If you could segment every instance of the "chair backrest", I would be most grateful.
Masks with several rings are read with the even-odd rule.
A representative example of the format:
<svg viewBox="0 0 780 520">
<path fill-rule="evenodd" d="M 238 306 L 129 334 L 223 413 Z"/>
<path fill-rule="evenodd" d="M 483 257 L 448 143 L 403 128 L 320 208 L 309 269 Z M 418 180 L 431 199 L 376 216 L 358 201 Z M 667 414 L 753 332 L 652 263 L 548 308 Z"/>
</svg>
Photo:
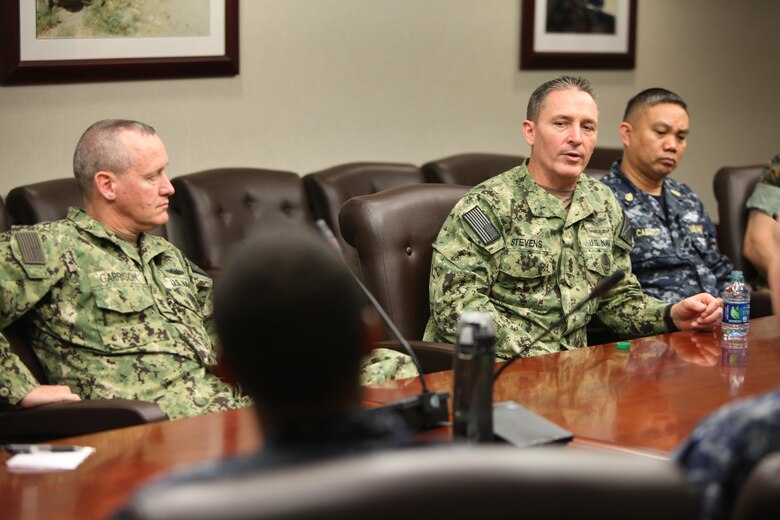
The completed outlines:
<svg viewBox="0 0 780 520">
<path fill-rule="evenodd" d="M 622 157 L 623 152 L 623 148 L 604 148 L 596 147 L 584 172 L 597 180 L 609 173 L 613 163 Z"/>
<path fill-rule="evenodd" d="M 752 192 L 764 168 L 764 164 L 757 164 L 748 166 L 722 167 L 716 172 L 713 183 L 715 195 L 718 205 L 718 212 L 719 220 L 718 231 L 719 245 L 722 253 L 729 257 L 733 264 L 735 269 L 742 270 L 745 274 L 745 279 L 750 282 L 756 279 L 757 273 L 751 264 L 743 257 L 743 242 L 747 224 L 748 214 L 746 203 Z"/>
<path fill-rule="evenodd" d="M 475 186 L 488 179 L 520 165 L 525 160 L 524 156 L 486 153 L 465 153 L 451 156 L 428 162 L 421 167 L 426 181 L 434 183 L 443 183 Z"/>
<path fill-rule="evenodd" d="M 15 187 L 7 194 L 6 205 L 13 225 L 30 225 L 42 222 L 53 221 L 65 218 L 70 207 L 83 208 L 83 202 L 80 190 L 75 178 L 61 178 Z M 151 231 L 152 234 L 167 237 L 165 225 Z"/>
<path fill-rule="evenodd" d="M 345 241 L 357 249 L 360 270 L 365 284 L 407 339 L 421 339 L 430 313 L 428 287 L 433 243 L 450 211 L 470 188 L 466 186 L 447 184 L 416 184 L 394 188 L 371 195 L 354 197 L 345 203 L 339 216 L 340 225 Z"/>
<path fill-rule="evenodd" d="M 775 452 L 765 457 L 753 470 L 744 485 L 737 499 L 733 513 L 734 520 L 775 520 L 780 512 L 780 452 Z"/>
<path fill-rule="evenodd" d="M 10 219 L 4 202 L 3 201 L 2 197 L 0 197 L 0 233 L 4 232 L 9 230 L 11 226 Z"/>
<path fill-rule="evenodd" d="M 274 518 L 278 520 L 363 518 L 382 519 L 408 518 L 487 519 L 547 519 L 576 518 L 672 520 L 695 518 L 695 507 L 679 469 L 669 462 L 640 457 L 560 447 L 522 449 L 494 446 L 420 448 L 358 456 L 235 478 L 185 485 L 148 494 L 133 502 L 128 517 L 144 520 L 221 518 L 225 520 Z"/>
<path fill-rule="evenodd" d="M 301 178 L 293 172 L 251 168 L 219 168 L 176 177 L 171 181 L 176 191 L 171 199 L 171 208 L 177 218 L 176 229 L 181 235 L 183 251 L 192 261 L 212 275 L 217 274 L 224 266 L 233 248 L 257 230 L 263 228 L 283 228 L 291 226 L 313 225 Z"/>
<path fill-rule="evenodd" d="M 341 234 L 338 219 L 339 212 L 343 204 L 352 197 L 371 194 L 398 186 L 424 182 L 421 170 L 415 165 L 404 163 L 364 162 L 355 162 L 336 166 L 303 176 L 303 182 L 314 219 L 323 219 L 333 231 L 339 241 L 345 255 L 351 257 L 356 255 L 354 249 L 345 242 Z"/>
</svg>

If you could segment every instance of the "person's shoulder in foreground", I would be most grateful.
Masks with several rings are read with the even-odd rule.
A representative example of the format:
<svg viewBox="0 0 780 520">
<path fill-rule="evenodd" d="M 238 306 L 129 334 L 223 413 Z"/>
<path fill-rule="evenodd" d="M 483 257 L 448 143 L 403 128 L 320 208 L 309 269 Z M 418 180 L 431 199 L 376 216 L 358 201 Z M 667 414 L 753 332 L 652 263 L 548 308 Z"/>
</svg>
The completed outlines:
<svg viewBox="0 0 780 520">
<path fill-rule="evenodd" d="M 410 444 L 411 434 L 397 416 L 361 410 L 360 372 L 361 360 L 379 337 L 379 322 L 338 252 L 311 230 L 288 231 L 282 232 L 262 232 L 239 248 L 216 284 L 214 302 L 215 324 L 222 348 L 222 363 L 254 400 L 256 413 L 264 441 L 261 451 L 253 455 L 212 463 L 176 474 L 142 491 L 120 515 L 124 515 L 136 504 L 181 485 L 218 479 L 247 477 L 278 468 Z"/>
<path fill-rule="evenodd" d="M 722 408 L 701 422 L 674 454 L 674 460 L 685 469 L 688 482 L 699 499 L 701 520 L 729 518 L 741 490 L 752 470 L 767 455 L 780 450 L 780 388 L 761 396 L 742 400 Z"/>
</svg>

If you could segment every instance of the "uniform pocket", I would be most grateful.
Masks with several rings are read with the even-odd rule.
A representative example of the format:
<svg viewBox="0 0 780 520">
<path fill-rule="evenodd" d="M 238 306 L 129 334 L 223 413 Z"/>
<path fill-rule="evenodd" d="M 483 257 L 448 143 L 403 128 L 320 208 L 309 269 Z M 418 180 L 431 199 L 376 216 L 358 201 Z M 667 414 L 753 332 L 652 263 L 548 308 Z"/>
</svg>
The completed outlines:
<svg viewBox="0 0 780 520">
<path fill-rule="evenodd" d="M 112 284 L 92 289 L 95 304 L 101 312 L 103 323 L 97 324 L 99 333 L 106 348 L 113 352 L 129 350 L 148 350 L 139 348 L 154 341 L 167 338 L 167 333 L 152 317 L 150 311 L 154 303 L 151 293 L 145 284 Z"/>
</svg>

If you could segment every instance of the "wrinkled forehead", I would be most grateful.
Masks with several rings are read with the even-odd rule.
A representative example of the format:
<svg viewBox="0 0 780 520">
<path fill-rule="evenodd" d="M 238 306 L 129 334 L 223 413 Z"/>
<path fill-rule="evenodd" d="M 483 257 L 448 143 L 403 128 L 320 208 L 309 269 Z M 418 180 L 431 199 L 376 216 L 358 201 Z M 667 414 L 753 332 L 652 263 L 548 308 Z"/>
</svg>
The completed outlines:
<svg viewBox="0 0 780 520">
<path fill-rule="evenodd" d="M 552 118 L 562 116 L 589 119 L 595 122 L 598 120 L 598 107 L 594 98 L 588 93 L 582 90 L 575 88 L 568 88 L 554 91 L 549 94 L 542 103 L 539 115 L 540 118 Z"/>
</svg>

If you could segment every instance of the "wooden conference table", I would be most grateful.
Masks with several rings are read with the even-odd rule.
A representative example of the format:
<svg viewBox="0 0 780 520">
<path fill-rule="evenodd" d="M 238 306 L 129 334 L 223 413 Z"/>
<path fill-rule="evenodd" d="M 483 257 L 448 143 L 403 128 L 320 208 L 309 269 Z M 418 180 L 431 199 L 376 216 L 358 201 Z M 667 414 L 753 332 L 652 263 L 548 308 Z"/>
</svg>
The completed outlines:
<svg viewBox="0 0 780 520">
<path fill-rule="evenodd" d="M 723 346 L 718 332 L 708 333 L 681 332 L 633 340 L 629 351 L 618 350 L 615 343 L 521 360 L 505 371 L 495 386 L 495 401 L 513 400 L 574 433 L 574 444 L 665 457 L 703 417 L 728 401 L 770 390 L 780 384 L 780 327 L 773 317 L 752 320 L 748 350 L 734 350 Z M 41 473 L 10 473 L 4 463 L 9 455 L 0 451 L 0 517 L 4 520 L 55 519 L 105 519 L 148 479 L 185 464 L 252 452 L 262 443 L 249 408 L 77 437 L 56 442 L 92 446 L 98 450 L 74 471 Z M 406 380 L 364 390 L 364 400 L 367 405 L 382 404 L 419 392 L 417 380 Z M 442 372 L 426 376 L 432 390 L 452 390 L 452 372 Z M 449 431 L 441 428 L 430 435 L 449 438 Z"/>
</svg>

